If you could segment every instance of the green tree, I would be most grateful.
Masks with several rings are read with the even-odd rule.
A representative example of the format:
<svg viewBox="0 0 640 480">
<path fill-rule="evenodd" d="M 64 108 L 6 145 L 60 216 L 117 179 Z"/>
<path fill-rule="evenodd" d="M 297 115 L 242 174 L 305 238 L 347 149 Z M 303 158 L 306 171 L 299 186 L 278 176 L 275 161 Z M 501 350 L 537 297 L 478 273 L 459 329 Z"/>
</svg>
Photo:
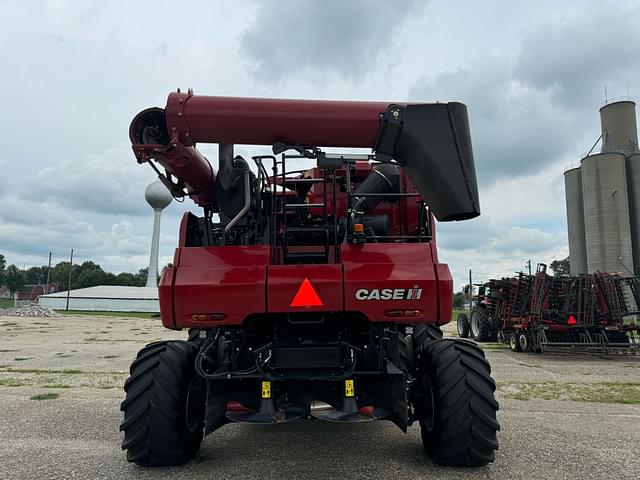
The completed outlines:
<svg viewBox="0 0 640 480">
<path fill-rule="evenodd" d="M 82 267 L 78 267 L 72 274 L 72 289 L 84 288 L 107 284 L 108 274 L 101 269 L 82 269 Z"/>
<path fill-rule="evenodd" d="M 135 286 L 145 286 L 148 274 L 148 268 L 142 268 L 144 269 L 140 269 L 136 275 L 137 280 Z"/>
<path fill-rule="evenodd" d="M 6 262 L 5 258 L 3 254 L 0 254 L 0 286 L 3 285 L 5 276 Z"/>
<path fill-rule="evenodd" d="M 555 276 L 566 276 L 570 275 L 570 268 L 569 257 L 559 260 L 554 260 L 550 263 L 549 267 L 553 270 Z"/>
<path fill-rule="evenodd" d="M 25 284 L 44 284 L 47 279 L 47 269 L 46 265 L 41 267 L 32 267 L 28 269 L 24 272 L 25 280 Z"/>
<path fill-rule="evenodd" d="M 60 290 L 67 290 L 68 277 L 70 268 L 69 262 L 60 262 L 54 266 L 51 270 L 51 281 L 57 283 Z"/>
<path fill-rule="evenodd" d="M 76 289 L 102 285 L 146 286 L 148 268 L 141 269 L 136 273 L 124 272 L 116 274 L 104 271 L 100 265 L 90 261 L 86 261 L 81 264 L 74 264 L 73 267 L 71 288 Z M 63 261 L 52 267 L 51 272 L 50 281 L 57 283 L 61 290 L 66 290 L 68 284 L 69 270 L 70 269 L 69 262 Z M 47 266 L 43 267 L 33 267 L 27 271 L 29 279 L 27 283 L 38 283 L 37 276 L 39 271 L 41 271 L 42 278 L 41 282 L 46 281 L 46 276 Z M 34 276 L 36 279 L 32 280 Z"/>
<path fill-rule="evenodd" d="M 138 278 L 137 274 L 127 272 L 123 272 L 115 275 L 115 284 L 119 285 L 130 286 L 138 286 Z"/>
<path fill-rule="evenodd" d="M 16 291 L 20 290 L 24 285 L 24 276 L 23 272 L 18 269 L 15 265 L 11 265 L 6 268 L 5 279 L 6 285 L 10 292 L 12 300 L 13 299 Z"/>
<path fill-rule="evenodd" d="M 463 308 L 467 299 L 467 295 L 466 295 L 462 292 L 458 292 L 453 295 L 453 307 L 456 308 Z"/>
<path fill-rule="evenodd" d="M 104 279 L 105 285 L 122 285 L 118 280 L 117 275 L 113 274 L 114 273 L 107 272 Z"/>
<path fill-rule="evenodd" d="M 100 285 L 107 284 L 107 279 L 108 275 L 101 267 L 101 266 L 91 261 L 86 261 L 81 264 L 74 266 L 74 269 L 72 273 L 72 289 L 85 288 Z"/>
</svg>

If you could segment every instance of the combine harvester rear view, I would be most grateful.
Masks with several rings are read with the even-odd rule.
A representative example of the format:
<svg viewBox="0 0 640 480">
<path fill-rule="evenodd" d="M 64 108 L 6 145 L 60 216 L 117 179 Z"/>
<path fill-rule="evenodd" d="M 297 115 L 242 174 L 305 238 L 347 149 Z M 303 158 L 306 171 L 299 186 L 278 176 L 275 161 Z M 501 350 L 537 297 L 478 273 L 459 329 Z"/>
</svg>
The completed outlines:
<svg viewBox="0 0 640 480">
<path fill-rule="evenodd" d="M 593 274 L 576 276 L 551 276 L 546 273 L 546 265 L 540 263 L 534 275 L 520 273 L 517 277 L 490 280 L 485 287 L 487 315 L 500 326 L 497 336 L 498 341 L 507 342 L 512 350 L 518 352 L 524 351 L 541 352 L 551 349 L 607 353 L 640 353 L 640 326 L 637 321 L 639 311 L 638 278 L 598 272 Z"/>
<path fill-rule="evenodd" d="M 189 329 L 189 340 L 151 343 L 138 353 L 125 386 L 123 444 L 129 461 L 148 466 L 183 464 L 195 455 L 204 436 L 231 422 L 272 424 L 310 417 L 333 422 L 391 421 L 404 431 L 415 421 L 420 424 L 425 451 L 437 462 L 446 465 L 482 466 L 495 459 L 498 405 L 494 398 L 495 385 L 482 350 L 467 340 L 443 339 L 440 327 L 451 319 L 453 283 L 448 267 L 437 260 L 434 217 L 442 221 L 463 220 L 479 216 L 479 203 L 466 107 L 461 103 L 421 104 L 280 100 L 197 96 L 179 91 L 169 95 L 166 108 L 144 109 L 131 123 L 130 136 L 138 163 L 149 163 L 176 198 L 189 197 L 204 210 L 201 217 L 185 212 L 172 268 L 164 269 L 159 290 L 163 326 L 173 330 Z M 258 155 L 248 159 L 234 155 L 234 144 L 271 145 L 274 155 Z M 219 143 L 217 173 L 196 148 L 196 143 Z M 329 153 L 324 147 L 368 147 L 374 153 L 360 155 Z M 314 168 L 297 170 L 286 165 L 303 158 L 317 162 Z"/>
</svg>

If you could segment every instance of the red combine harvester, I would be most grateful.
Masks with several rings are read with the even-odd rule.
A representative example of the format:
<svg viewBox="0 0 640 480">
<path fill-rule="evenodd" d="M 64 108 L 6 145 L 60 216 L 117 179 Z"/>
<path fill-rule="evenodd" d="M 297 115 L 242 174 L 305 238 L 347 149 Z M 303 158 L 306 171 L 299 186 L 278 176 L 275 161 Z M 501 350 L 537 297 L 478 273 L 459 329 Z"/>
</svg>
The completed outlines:
<svg viewBox="0 0 640 480">
<path fill-rule="evenodd" d="M 520 273 L 517 277 L 490 280 L 484 287 L 486 299 L 486 312 L 491 324 L 499 324 L 497 340 L 508 343 L 514 352 L 531 351 L 539 353 L 549 349 L 609 353 L 619 352 L 628 353 L 640 353 L 640 326 L 633 320 L 639 313 L 640 298 L 638 290 L 638 278 L 598 272 L 593 274 L 576 276 L 548 276 L 545 264 L 539 264 L 534 274 Z"/>
<path fill-rule="evenodd" d="M 140 112 L 131 123 L 130 136 L 138 163 L 150 163 L 175 197 L 189 197 L 204 210 L 201 217 L 185 213 L 172 268 L 164 269 L 159 288 L 163 326 L 173 330 L 189 329 L 189 340 L 154 342 L 141 350 L 131 367 L 122 405 L 124 442 L 128 460 L 141 465 L 180 465 L 194 456 L 204 436 L 230 422 L 270 424 L 308 418 L 351 423 L 385 418 L 404 430 L 415 421 L 420 423 L 425 451 L 438 463 L 449 465 L 484 465 L 494 460 L 497 441 L 495 386 L 482 350 L 470 341 L 443 339 L 439 326 L 451 320 L 453 282 L 447 265 L 437 262 L 434 217 L 442 221 L 463 220 L 479 215 L 478 196 L 466 107 L 462 104 L 394 104 L 370 102 L 302 101 L 196 96 L 178 91 L 169 95 L 166 109 L 152 108 Z M 245 158 L 234 156 L 234 144 L 270 145 L 274 155 L 252 156 L 253 169 Z M 196 143 L 219 144 L 218 171 L 197 151 Z M 373 153 L 360 155 L 329 153 L 325 147 L 369 147 Z M 316 160 L 316 168 L 289 171 L 286 164 L 301 158 Z"/>
</svg>

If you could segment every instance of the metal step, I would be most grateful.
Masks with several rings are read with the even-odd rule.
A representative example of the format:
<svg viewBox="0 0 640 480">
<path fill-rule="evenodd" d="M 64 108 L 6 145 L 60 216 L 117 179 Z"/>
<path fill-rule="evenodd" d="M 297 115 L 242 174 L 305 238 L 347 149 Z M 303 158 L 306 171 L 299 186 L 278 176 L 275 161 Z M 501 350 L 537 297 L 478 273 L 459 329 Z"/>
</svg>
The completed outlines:
<svg viewBox="0 0 640 480">
<path fill-rule="evenodd" d="M 286 231 L 287 235 L 289 233 L 308 233 L 319 232 L 324 231 L 328 236 L 328 231 L 327 227 L 293 227 L 287 226 Z"/>
<path fill-rule="evenodd" d="M 295 208 L 324 208 L 326 204 L 322 203 L 287 203 L 286 205 L 287 209 L 288 207 Z"/>
<path fill-rule="evenodd" d="M 291 184 L 310 183 L 323 183 L 324 180 L 321 178 L 300 178 L 298 179 L 287 179 L 283 182 L 286 184 Z"/>
<path fill-rule="evenodd" d="M 326 253 L 324 252 L 287 252 L 285 255 L 286 258 L 321 258 L 326 257 Z"/>
</svg>

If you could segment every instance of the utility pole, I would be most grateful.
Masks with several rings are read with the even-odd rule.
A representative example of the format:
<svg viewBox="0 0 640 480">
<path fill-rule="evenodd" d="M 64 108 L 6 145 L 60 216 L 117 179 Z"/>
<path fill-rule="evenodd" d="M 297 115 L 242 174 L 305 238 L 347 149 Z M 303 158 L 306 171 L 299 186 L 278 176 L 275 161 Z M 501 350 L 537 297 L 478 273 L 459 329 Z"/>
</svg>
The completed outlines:
<svg viewBox="0 0 640 480">
<path fill-rule="evenodd" d="M 72 271 L 73 263 L 73 249 L 71 249 L 70 260 L 70 265 L 68 279 L 68 286 L 66 300 L 66 306 L 65 310 L 68 311 L 69 309 L 70 290 L 71 288 Z"/>
<path fill-rule="evenodd" d="M 471 310 L 472 306 L 473 296 L 472 275 L 472 271 L 473 270 L 469 269 L 469 307 Z"/>
<path fill-rule="evenodd" d="M 52 253 L 50 250 L 49 255 L 48 266 L 46 284 L 44 295 L 45 293 L 45 295 L 49 293 L 48 291 L 50 280 L 50 274 L 52 257 Z"/>
</svg>

